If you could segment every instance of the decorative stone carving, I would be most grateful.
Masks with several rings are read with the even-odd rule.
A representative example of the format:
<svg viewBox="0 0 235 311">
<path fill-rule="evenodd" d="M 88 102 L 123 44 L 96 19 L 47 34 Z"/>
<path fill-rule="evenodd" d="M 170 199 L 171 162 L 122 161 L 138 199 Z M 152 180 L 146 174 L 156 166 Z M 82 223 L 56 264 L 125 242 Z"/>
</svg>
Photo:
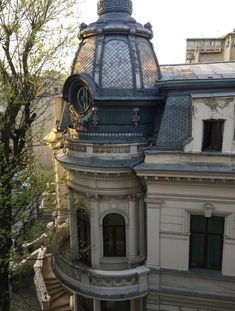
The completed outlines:
<svg viewBox="0 0 235 311">
<path fill-rule="evenodd" d="M 116 146 L 100 145 L 94 145 L 93 148 L 93 152 L 96 153 L 116 153 L 114 154 L 121 153 L 130 153 L 130 146 Z"/>
<path fill-rule="evenodd" d="M 91 120 L 96 128 L 98 125 L 99 117 L 97 111 L 98 113 L 98 108 L 96 107 L 92 107 L 85 113 L 79 113 L 75 110 L 73 106 L 71 104 L 70 108 L 71 118 L 73 126 L 76 130 L 81 131 L 85 131 L 86 129 L 85 125 Z"/>
<path fill-rule="evenodd" d="M 209 178 L 195 178 L 187 177 L 189 178 L 183 177 L 172 177 L 154 176 L 149 176 L 145 178 L 147 182 L 151 183 L 151 182 L 170 183 L 176 183 L 181 184 L 185 183 L 192 184 L 198 184 L 225 185 L 235 185 L 235 180 L 231 179 L 223 179 L 213 178 L 215 179 Z"/>
<path fill-rule="evenodd" d="M 71 151 L 72 150 L 80 152 L 87 152 L 87 148 L 86 145 L 76 144 L 70 142 L 68 143 L 68 147 Z"/>
<path fill-rule="evenodd" d="M 95 127 L 99 126 L 98 125 L 99 120 L 98 109 L 97 107 L 93 107 L 92 122 Z"/>
<path fill-rule="evenodd" d="M 97 286 L 112 287 L 116 287 L 133 285 L 137 284 L 138 280 L 138 275 L 136 274 L 132 275 L 124 276 L 119 276 L 113 277 L 115 276 L 105 277 L 107 276 L 90 275 L 89 278 L 91 284 Z"/>
<path fill-rule="evenodd" d="M 132 119 L 135 126 L 136 127 L 140 126 L 139 125 L 140 119 L 141 121 L 140 112 L 140 108 L 134 108 L 133 110 L 134 116 L 133 114 L 133 119 Z"/>
<path fill-rule="evenodd" d="M 83 136 L 94 137 L 100 137 L 115 138 L 134 137 L 142 137 L 145 135 L 141 132 L 134 132 L 120 133 L 96 132 L 83 132 L 82 134 Z"/>
<path fill-rule="evenodd" d="M 210 203 L 205 203 L 203 207 L 204 207 L 204 216 L 208 218 L 210 218 L 212 215 L 213 211 L 215 208 L 215 206 L 214 205 Z"/>
<path fill-rule="evenodd" d="M 130 15 L 132 14 L 132 1 L 130 0 L 100 0 L 97 5 L 97 9 L 98 13 L 99 16 L 103 15 L 107 13 L 115 12 L 119 12 L 126 13 Z"/>
<path fill-rule="evenodd" d="M 72 172 L 78 176 L 81 176 L 96 179 L 112 179 L 116 180 L 121 179 L 133 178 L 133 173 L 122 173 L 118 174 L 112 173 L 95 173 L 79 171 L 74 171 Z"/>
</svg>

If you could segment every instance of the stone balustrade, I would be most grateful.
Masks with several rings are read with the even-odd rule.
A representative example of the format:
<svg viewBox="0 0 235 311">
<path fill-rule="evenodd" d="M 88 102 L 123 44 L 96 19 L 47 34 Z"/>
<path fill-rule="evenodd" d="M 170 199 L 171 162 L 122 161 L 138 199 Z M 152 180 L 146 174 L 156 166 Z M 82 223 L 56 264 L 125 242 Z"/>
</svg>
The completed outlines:
<svg viewBox="0 0 235 311">
<path fill-rule="evenodd" d="M 44 247 L 42 247 L 38 249 L 38 256 L 36 261 L 34 265 L 34 271 L 35 273 L 34 278 L 34 282 L 37 294 L 38 299 L 41 307 L 41 310 L 48 311 L 49 309 L 50 300 L 50 296 L 48 295 L 47 290 L 42 273 L 43 262 L 45 254 L 47 249 Z"/>
<path fill-rule="evenodd" d="M 75 264 L 66 258 L 59 255 L 55 255 L 54 258 L 53 270 L 59 280 L 67 286 L 77 292 L 92 298 L 104 299 L 116 299 L 114 300 L 123 299 L 137 298 L 146 294 L 148 290 L 148 281 L 147 281 L 149 269 L 144 266 L 140 266 L 134 269 L 115 271 L 98 270 L 92 269 L 78 262 Z"/>
<path fill-rule="evenodd" d="M 131 143 L 119 144 L 99 144 L 84 142 L 82 143 L 76 140 L 72 139 L 68 139 L 67 146 L 68 149 L 67 152 L 70 155 L 79 155 L 81 156 L 85 154 L 90 155 L 94 155 L 98 156 L 102 154 L 103 155 L 113 155 L 113 154 L 122 156 L 131 156 L 136 155 L 143 152 L 144 148 L 146 147 L 146 143 L 140 142 L 142 143 L 135 143 L 129 144 Z"/>
</svg>

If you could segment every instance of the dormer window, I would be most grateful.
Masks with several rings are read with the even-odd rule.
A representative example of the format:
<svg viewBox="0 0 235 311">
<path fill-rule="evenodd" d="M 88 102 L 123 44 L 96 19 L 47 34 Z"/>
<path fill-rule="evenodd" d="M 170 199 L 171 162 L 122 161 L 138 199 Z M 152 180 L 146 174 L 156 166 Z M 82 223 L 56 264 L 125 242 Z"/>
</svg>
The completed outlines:
<svg viewBox="0 0 235 311">
<path fill-rule="evenodd" d="M 204 121 L 203 138 L 202 151 L 215 152 L 222 152 L 223 136 L 224 120 L 220 120 L 210 119 L 211 120 L 206 120 Z"/>
</svg>

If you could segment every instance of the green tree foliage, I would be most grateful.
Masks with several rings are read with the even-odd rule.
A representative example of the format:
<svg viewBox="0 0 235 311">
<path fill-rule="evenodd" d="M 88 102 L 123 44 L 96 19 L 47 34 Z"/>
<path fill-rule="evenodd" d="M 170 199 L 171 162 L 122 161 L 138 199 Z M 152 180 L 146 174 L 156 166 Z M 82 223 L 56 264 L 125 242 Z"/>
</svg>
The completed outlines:
<svg viewBox="0 0 235 311">
<path fill-rule="evenodd" d="M 10 311 L 9 271 L 13 240 L 18 243 L 25 238 L 31 226 L 31 222 L 35 208 L 36 201 L 46 185 L 45 178 L 40 172 L 36 172 L 33 164 L 34 160 L 31 147 L 32 137 L 32 126 L 40 117 L 46 108 L 40 105 L 40 100 L 54 82 L 60 78 L 65 69 L 61 60 L 67 56 L 74 41 L 77 27 L 74 23 L 73 15 L 77 15 L 78 11 L 76 0 L 1 0 L 0 5 L 0 311 Z M 21 184 L 27 183 L 26 187 L 17 188 L 17 179 L 19 177 Z"/>
</svg>

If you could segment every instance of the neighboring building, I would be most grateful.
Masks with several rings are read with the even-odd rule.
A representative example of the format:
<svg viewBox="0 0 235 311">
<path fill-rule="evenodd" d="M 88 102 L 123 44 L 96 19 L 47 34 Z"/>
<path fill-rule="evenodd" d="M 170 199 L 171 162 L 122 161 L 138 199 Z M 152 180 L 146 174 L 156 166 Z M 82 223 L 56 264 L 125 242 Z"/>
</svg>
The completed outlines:
<svg viewBox="0 0 235 311">
<path fill-rule="evenodd" d="M 222 61 L 235 61 L 235 29 L 229 33 L 222 37 L 214 38 L 191 38 L 187 39 L 186 46 L 186 63 L 196 63 Z"/>
<path fill-rule="evenodd" d="M 44 140 L 44 139 L 49 133 L 54 126 L 56 126 L 54 116 L 54 107 L 52 99 L 57 96 L 61 96 L 62 90 L 62 83 L 63 82 L 59 81 L 53 84 L 44 94 L 35 100 L 37 103 L 36 107 L 37 113 L 37 118 L 32 126 L 32 146 L 34 154 L 38 156 L 36 160 L 38 164 L 42 166 L 49 169 L 53 169 L 52 156 L 51 150 L 49 149 Z"/>
<path fill-rule="evenodd" d="M 59 281 L 73 292 L 74 302 L 73 311 L 213 311 L 235 311 L 235 143 L 234 139 L 235 109 L 235 63 L 159 66 L 151 41 L 153 35 L 150 23 L 142 26 L 131 17 L 132 1 L 98 0 L 98 21 L 89 25 L 82 24 L 80 34 L 81 42 L 74 63 L 73 73 L 66 81 L 63 89 L 64 107 L 61 111 L 60 126 L 63 133 L 67 128 L 66 145 L 57 158 L 60 163 L 69 173 L 69 206 L 70 242 L 63 244 L 59 252 L 54 254 L 53 270 Z"/>
</svg>

